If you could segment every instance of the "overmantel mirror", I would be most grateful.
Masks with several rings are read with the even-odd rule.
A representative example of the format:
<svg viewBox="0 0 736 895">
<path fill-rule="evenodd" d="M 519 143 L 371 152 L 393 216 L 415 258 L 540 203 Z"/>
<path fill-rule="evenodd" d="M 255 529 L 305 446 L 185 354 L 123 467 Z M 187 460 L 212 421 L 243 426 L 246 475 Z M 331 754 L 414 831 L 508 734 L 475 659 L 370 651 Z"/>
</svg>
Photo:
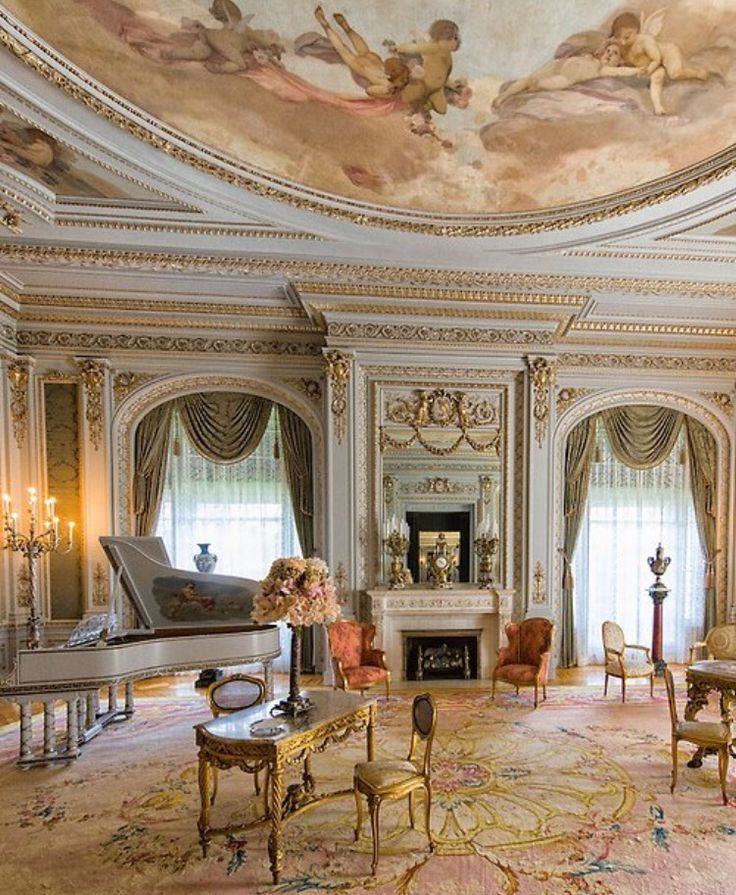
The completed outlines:
<svg viewBox="0 0 736 895">
<path fill-rule="evenodd" d="M 386 384 L 377 393 L 377 435 L 380 460 L 380 511 L 379 520 L 380 577 L 383 585 L 394 590 L 406 587 L 441 588 L 456 586 L 503 586 L 504 573 L 505 475 L 507 396 L 506 386 L 417 388 Z"/>
</svg>

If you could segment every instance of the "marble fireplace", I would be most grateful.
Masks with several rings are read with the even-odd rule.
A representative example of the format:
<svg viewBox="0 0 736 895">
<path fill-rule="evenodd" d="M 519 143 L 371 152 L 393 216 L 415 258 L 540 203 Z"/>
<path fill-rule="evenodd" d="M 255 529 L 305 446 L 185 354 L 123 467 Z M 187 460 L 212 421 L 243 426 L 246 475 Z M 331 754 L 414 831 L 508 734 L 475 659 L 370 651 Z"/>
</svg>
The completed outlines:
<svg viewBox="0 0 736 895">
<path fill-rule="evenodd" d="M 443 632 L 451 639 L 472 630 L 478 639 L 477 656 L 477 677 L 490 680 L 496 657 L 496 649 L 505 643 L 505 626 L 511 616 L 513 591 L 484 588 L 462 585 L 452 589 L 442 590 L 416 586 L 398 590 L 373 590 L 369 592 L 373 622 L 376 626 L 375 646 L 385 651 L 388 664 L 395 680 L 406 680 L 405 653 L 406 638 L 424 636 L 429 638 Z"/>
</svg>

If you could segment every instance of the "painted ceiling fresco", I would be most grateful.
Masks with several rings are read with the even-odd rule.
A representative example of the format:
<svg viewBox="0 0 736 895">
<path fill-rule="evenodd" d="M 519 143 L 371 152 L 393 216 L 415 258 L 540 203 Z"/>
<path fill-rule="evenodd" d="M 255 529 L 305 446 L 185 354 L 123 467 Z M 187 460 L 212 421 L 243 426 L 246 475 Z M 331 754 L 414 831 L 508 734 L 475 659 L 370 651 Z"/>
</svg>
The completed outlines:
<svg viewBox="0 0 736 895">
<path fill-rule="evenodd" d="M 118 199 L 131 200 L 156 198 L 155 194 L 103 168 L 98 164 L 60 142 L 44 130 L 22 119 L 0 105 L 0 166 L 5 165 L 15 171 L 25 175 L 46 187 L 56 195 L 71 199 Z"/>
<path fill-rule="evenodd" d="M 652 184 L 699 163 L 736 143 L 736 0 L 659 0 L 623 6 L 612 0 L 410 0 L 315 5 L 297 0 L 119 0 L 5 0 L 5 8 L 79 67 L 156 118 L 252 169 L 320 192 L 381 207 L 423 212 L 486 215 L 540 211 L 598 199 Z"/>
</svg>

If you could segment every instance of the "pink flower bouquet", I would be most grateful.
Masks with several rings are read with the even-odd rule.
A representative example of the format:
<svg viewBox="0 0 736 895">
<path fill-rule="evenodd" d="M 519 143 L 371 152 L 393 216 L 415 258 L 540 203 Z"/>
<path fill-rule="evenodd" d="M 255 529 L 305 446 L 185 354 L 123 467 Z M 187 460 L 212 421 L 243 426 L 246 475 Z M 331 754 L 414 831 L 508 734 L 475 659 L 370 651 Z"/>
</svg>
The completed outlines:
<svg viewBox="0 0 736 895">
<path fill-rule="evenodd" d="M 268 576 L 261 582 L 262 592 L 254 598 L 251 616 L 256 623 L 266 623 L 282 620 L 295 627 L 332 622 L 339 617 L 341 610 L 333 582 L 326 564 L 323 560 L 312 557 L 303 559 L 291 557 L 278 559 L 272 563 Z"/>
</svg>

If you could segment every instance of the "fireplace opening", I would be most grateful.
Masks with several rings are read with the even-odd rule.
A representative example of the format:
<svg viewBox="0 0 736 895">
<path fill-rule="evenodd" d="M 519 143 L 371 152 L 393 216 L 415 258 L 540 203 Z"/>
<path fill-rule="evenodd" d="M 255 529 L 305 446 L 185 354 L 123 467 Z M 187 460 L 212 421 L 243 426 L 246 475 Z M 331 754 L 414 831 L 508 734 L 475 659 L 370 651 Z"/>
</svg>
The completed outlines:
<svg viewBox="0 0 736 895">
<path fill-rule="evenodd" d="M 423 681 L 440 679 L 451 680 L 474 680 L 479 678 L 479 664 L 478 659 L 481 631 L 456 631 L 444 633 L 403 632 L 404 652 L 404 674 L 406 680 Z"/>
</svg>

